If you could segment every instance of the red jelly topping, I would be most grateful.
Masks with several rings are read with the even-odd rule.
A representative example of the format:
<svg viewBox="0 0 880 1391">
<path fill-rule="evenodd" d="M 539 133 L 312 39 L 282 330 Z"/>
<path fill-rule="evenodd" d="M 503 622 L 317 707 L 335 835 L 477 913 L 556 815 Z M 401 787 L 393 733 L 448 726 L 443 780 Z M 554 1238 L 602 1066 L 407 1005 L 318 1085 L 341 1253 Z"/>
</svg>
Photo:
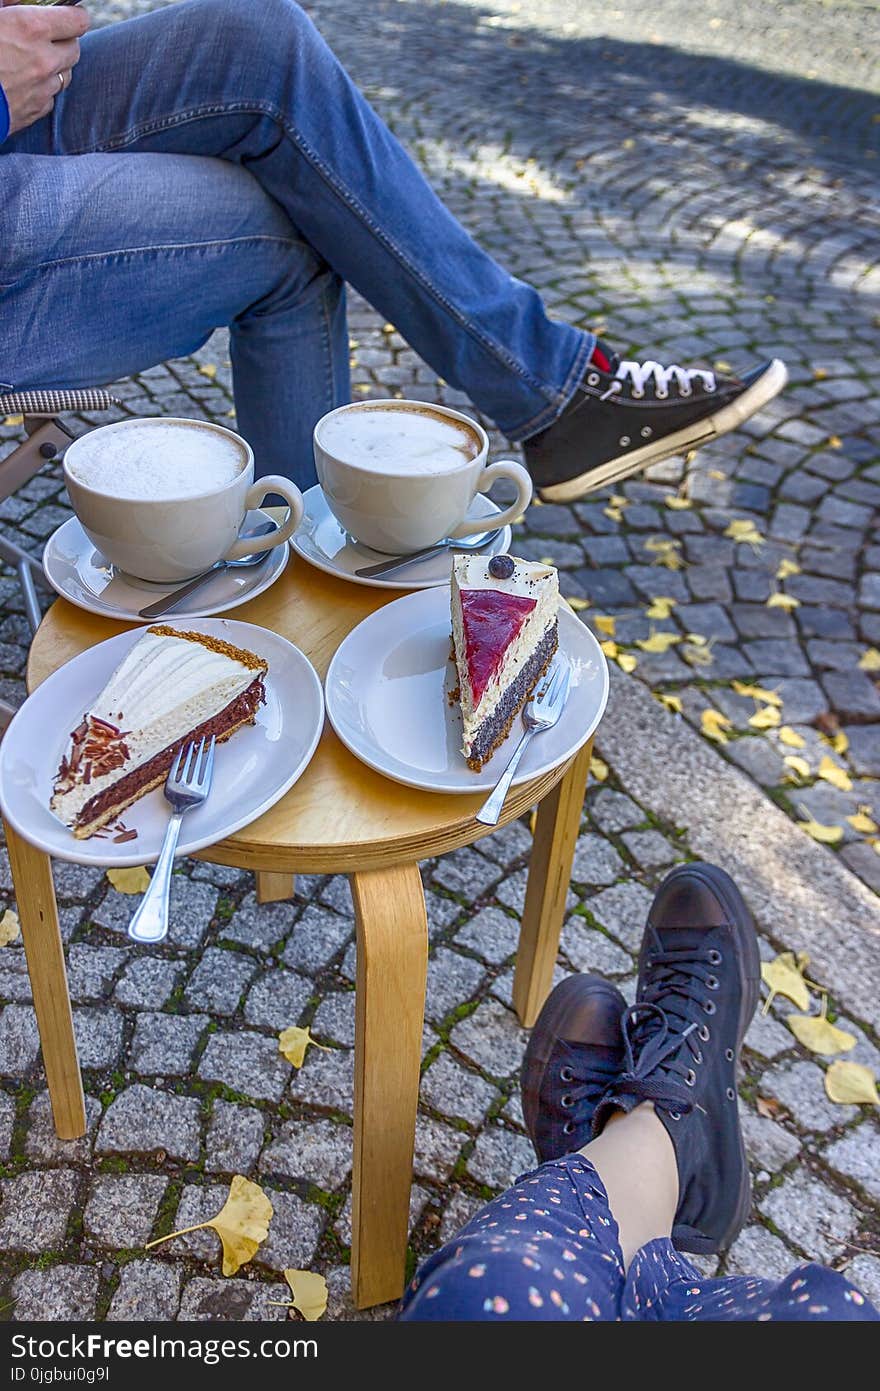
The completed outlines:
<svg viewBox="0 0 880 1391">
<path fill-rule="evenodd" d="M 461 590 L 460 595 L 467 665 L 475 703 L 479 702 L 490 681 L 501 666 L 506 650 L 519 633 L 528 616 L 536 605 L 536 600 L 493 590 Z"/>
</svg>

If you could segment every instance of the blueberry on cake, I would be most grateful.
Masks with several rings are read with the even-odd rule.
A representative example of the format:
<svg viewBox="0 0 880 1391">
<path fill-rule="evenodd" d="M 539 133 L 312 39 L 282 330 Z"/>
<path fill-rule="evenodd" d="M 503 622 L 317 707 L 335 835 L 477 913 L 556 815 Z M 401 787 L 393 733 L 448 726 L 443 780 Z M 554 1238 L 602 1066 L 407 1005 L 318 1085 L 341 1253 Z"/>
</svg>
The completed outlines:
<svg viewBox="0 0 880 1391">
<path fill-rule="evenodd" d="M 463 724 L 463 754 L 470 768 L 477 773 L 506 738 L 514 722 L 548 666 L 557 647 L 559 594 L 557 572 L 553 567 L 504 555 L 494 557 L 458 555 L 453 566 L 451 589 L 453 652 L 459 683 L 455 697 L 460 704 Z"/>
<path fill-rule="evenodd" d="M 86 838 L 119 816 L 124 809 L 164 781 L 181 745 L 213 734 L 219 744 L 253 719 L 265 698 L 263 682 L 269 668 L 266 662 L 255 654 L 208 635 L 159 625 L 149 628 L 127 654 L 70 737 L 70 745 L 59 766 L 50 805 L 53 812 L 71 828 L 76 838 Z"/>
</svg>

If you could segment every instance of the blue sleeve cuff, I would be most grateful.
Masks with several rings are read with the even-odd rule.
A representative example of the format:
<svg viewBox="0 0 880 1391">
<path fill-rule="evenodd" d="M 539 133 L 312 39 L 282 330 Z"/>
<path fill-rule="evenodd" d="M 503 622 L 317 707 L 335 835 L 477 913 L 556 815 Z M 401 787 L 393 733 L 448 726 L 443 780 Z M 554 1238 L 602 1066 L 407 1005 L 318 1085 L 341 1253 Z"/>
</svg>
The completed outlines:
<svg viewBox="0 0 880 1391">
<path fill-rule="evenodd" d="M 4 143 L 9 133 L 11 123 L 8 103 L 4 92 L 2 86 L 0 86 L 0 146 Z"/>
</svg>

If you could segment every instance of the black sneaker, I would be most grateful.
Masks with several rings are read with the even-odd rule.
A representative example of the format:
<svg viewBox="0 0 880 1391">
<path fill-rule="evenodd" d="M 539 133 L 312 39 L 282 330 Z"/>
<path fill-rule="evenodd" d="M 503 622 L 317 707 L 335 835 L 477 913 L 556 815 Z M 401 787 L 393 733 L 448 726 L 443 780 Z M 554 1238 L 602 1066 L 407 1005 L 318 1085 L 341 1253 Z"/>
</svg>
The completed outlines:
<svg viewBox="0 0 880 1391">
<path fill-rule="evenodd" d="M 521 1071 L 522 1105 L 526 1126 L 539 1159 L 543 1162 L 577 1150 L 590 1139 L 595 1107 L 621 1071 L 624 1055 L 621 1019 L 627 1004 L 617 987 L 596 976 L 583 974 L 567 978 L 551 992 L 533 1028 Z"/>
<path fill-rule="evenodd" d="M 603 486 L 617 482 L 671 455 L 686 453 L 739 426 L 781 391 L 789 378 L 783 361 L 775 358 L 756 367 L 740 378 L 698 368 L 665 367 L 655 361 L 623 361 L 603 344 L 599 343 L 580 383 L 561 415 L 547 428 L 522 442 L 526 464 L 541 499 L 550 502 L 572 502 Z"/>
<path fill-rule="evenodd" d="M 760 959 L 752 916 L 733 881 L 721 868 L 699 863 L 676 867 L 667 877 L 654 898 L 642 947 L 636 1003 L 623 1019 L 626 1059 L 621 1077 L 595 1111 L 593 1130 L 598 1135 L 613 1110 L 629 1111 L 644 1101 L 651 1101 L 672 1140 L 676 1152 L 680 1190 L 672 1241 L 684 1251 L 709 1252 L 726 1249 L 739 1233 L 750 1211 L 750 1180 L 737 1109 L 736 1070 L 740 1047 L 759 997 Z"/>
</svg>

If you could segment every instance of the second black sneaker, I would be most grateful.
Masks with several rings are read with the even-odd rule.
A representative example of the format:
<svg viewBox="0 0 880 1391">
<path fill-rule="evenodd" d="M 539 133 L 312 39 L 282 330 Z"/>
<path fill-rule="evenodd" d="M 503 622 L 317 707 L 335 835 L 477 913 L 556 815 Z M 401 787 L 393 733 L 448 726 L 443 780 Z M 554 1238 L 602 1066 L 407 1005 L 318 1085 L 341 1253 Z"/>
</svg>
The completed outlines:
<svg viewBox="0 0 880 1391">
<path fill-rule="evenodd" d="M 523 441 L 524 459 L 541 499 L 550 502 L 572 502 L 675 454 L 683 454 L 735 429 L 783 390 L 789 376 L 781 359 L 768 360 L 739 377 L 699 368 L 623 360 L 600 341 L 572 398 L 552 425 Z"/>
<path fill-rule="evenodd" d="M 623 1017 L 625 1060 L 620 1076 L 595 1110 L 592 1133 L 598 1136 L 613 1110 L 629 1111 L 650 1100 L 671 1138 L 675 1150 L 679 1176 L 679 1200 L 672 1237 L 679 1249 L 697 1253 L 726 1249 L 739 1233 L 750 1211 L 751 1189 L 737 1106 L 736 1071 L 741 1044 L 759 998 L 760 958 L 752 917 L 733 880 L 717 866 L 695 863 L 676 867 L 660 886 L 651 908 L 641 951 L 636 1003 Z"/>
</svg>

